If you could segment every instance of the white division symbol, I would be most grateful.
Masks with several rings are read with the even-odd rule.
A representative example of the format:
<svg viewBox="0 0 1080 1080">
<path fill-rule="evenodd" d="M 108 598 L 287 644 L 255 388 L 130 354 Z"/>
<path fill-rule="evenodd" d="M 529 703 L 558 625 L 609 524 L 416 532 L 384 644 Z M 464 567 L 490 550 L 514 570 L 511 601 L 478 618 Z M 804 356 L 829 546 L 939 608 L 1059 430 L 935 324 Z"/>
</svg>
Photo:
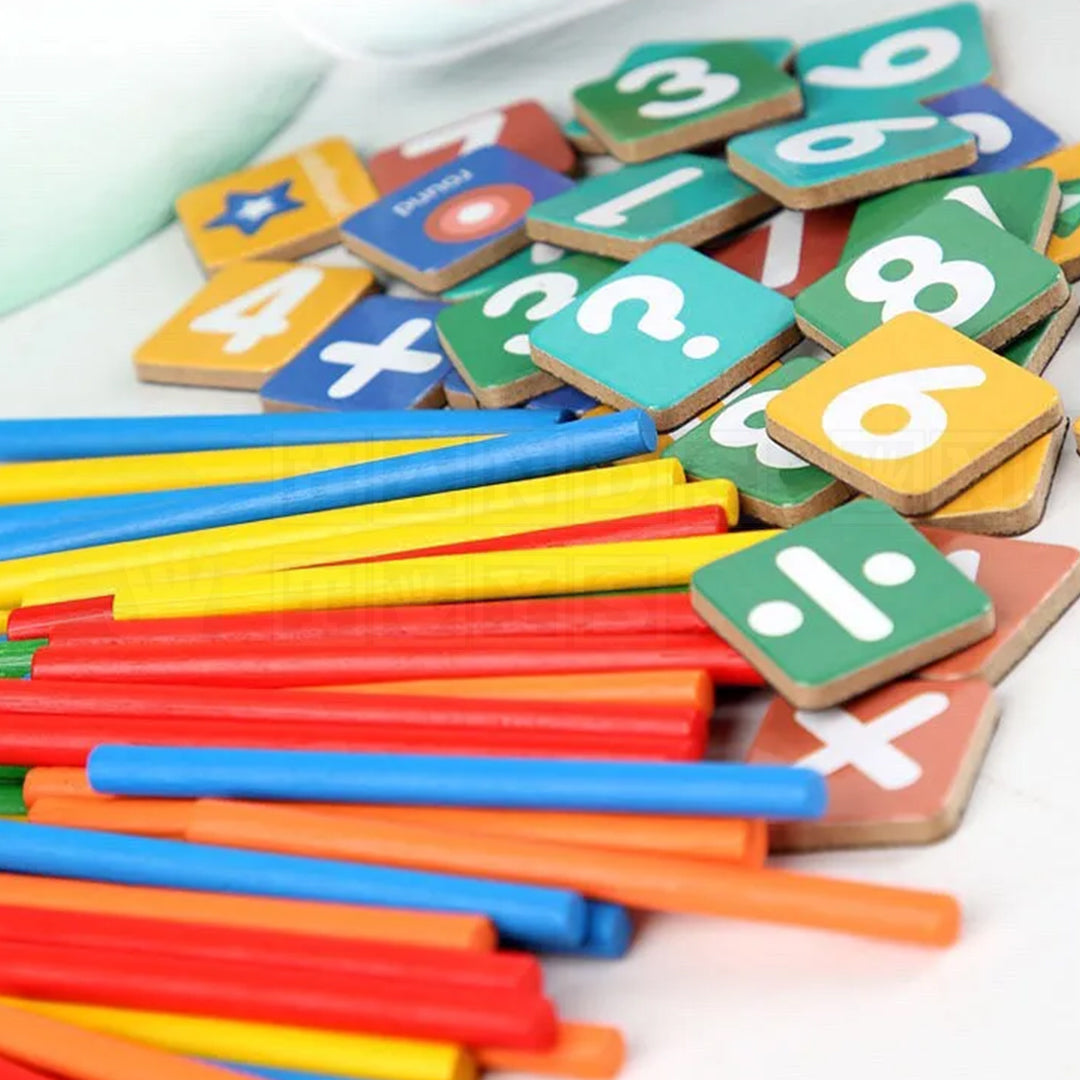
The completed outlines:
<svg viewBox="0 0 1080 1080">
<path fill-rule="evenodd" d="M 337 400 L 351 397 L 385 371 L 413 374 L 422 374 L 433 370 L 443 361 L 442 353 L 420 350 L 412 347 L 432 328 L 432 320 L 424 318 L 413 318 L 404 322 L 379 343 L 344 341 L 335 342 L 322 350 L 319 358 L 324 362 L 346 366 L 350 369 L 336 380 L 326 393 L 329 398 Z"/>
<path fill-rule="evenodd" d="M 815 551 L 805 546 L 793 546 L 778 553 L 774 563 L 785 577 L 856 640 L 868 643 L 883 641 L 893 633 L 894 625 L 891 619 Z M 799 606 L 786 600 L 770 600 L 758 604 L 749 612 L 748 623 L 754 632 L 764 637 L 785 637 L 799 629 L 805 620 L 804 612 Z M 915 576 L 916 568 L 912 559 L 899 552 L 878 552 L 866 559 L 861 568 L 863 576 L 874 585 L 892 587 L 907 583 Z"/>
<path fill-rule="evenodd" d="M 941 692 L 925 692 L 864 723 L 842 707 L 817 711 L 801 710 L 795 711 L 795 721 L 825 745 L 796 762 L 796 766 L 811 769 L 827 777 L 850 764 L 878 786 L 887 791 L 901 790 L 915 784 L 923 774 L 922 765 L 893 745 L 893 741 L 942 715 L 949 707 L 949 698 Z"/>
</svg>

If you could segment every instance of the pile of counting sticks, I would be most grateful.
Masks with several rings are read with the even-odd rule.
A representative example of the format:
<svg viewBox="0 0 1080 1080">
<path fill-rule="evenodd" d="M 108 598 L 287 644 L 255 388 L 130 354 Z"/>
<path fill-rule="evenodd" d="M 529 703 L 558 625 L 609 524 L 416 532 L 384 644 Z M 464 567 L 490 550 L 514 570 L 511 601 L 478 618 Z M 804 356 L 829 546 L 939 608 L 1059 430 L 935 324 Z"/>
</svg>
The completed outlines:
<svg viewBox="0 0 1080 1080">
<path fill-rule="evenodd" d="M 1078 312 L 1066 280 L 1080 274 L 1080 147 L 1058 152 L 1058 136 L 986 84 L 994 72 L 977 8 L 964 2 L 808 45 L 777 39 L 648 43 L 574 94 L 576 118 L 563 132 L 536 103 L 520 102 L 377 153 L 367 169 L 344 140 L 330 140 L 187 193 L 177 211 L 209 283 L 136 354 L 140 378 L 260 391 L 269 411 L 259 416 L 0 422 L 0 601 L 8 638 L 0 654 L 0 1080 L 223 1080 L 238 1073 L 287 1080 L 465 1080 L 495 1070 L 600 1080 L 618 1074 L 625 1056 L 622 1033 L 561 1012 L 544 990 L 544 956 L 616 959 L 630 951 L 639 912 L 683 913 L 784 924 L 940 949 L 958 940 L 961 908 L 951 895 L 775 869 L 770 852 L 936 841 L 957 828 L 1000 714 L 992 688 L 1080 594 L 1080 550 L 1011 539 L 1040 520 L 1066 425 L 1057 391 L 1040 376 Z M 766 687 L 773 691 L 757 736 L 739 761 L 709 754 L 715 700 Z M 381 295 L 369 270 L 293 262 L 339 240 L 391 280 Z"/>
</svg>

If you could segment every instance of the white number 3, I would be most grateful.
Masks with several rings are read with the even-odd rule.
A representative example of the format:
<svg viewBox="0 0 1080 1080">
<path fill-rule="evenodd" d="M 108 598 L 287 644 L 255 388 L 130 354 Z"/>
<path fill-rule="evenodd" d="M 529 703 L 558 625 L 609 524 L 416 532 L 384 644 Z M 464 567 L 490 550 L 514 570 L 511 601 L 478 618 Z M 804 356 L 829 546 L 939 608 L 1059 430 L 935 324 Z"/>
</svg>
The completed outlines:
<svg viewBox="0 0 1080 1080">
<path fill-rule="evenodd" d="M 845 277 L 845 287 L 853 298 L 862 302 L 882 304 L 882 323 L 906 312 L 922 311 L 948 326 L 955 328 L 978 314 L 994 295 L 996 284 L 994 276 L 986 266 L 970 260 L 945 260 L 942 245 L 928 236 L 910 235 L 889 240 L 868 250 L 851 265 Z M 947 307 L 937 311 L 927 311 L 919 306 L 918 297 L 923 290 L 937 284 L 950 285 L 956 296 Z M 884 268 L 892 263 L 907 263 L 908 268 L 901 278 L 889 279 L 883 276 Z"/>
<path fill-rule="evenodd" d="M 652 101 L 642 104 L 638 110 L 639 115 L 649 119 L 671 119 L 691 115 L 722 104 L 735 96 L 739 91 L 741 84 L 739 78 L 729 73 L 711 71 L 707 60 L 695 57 L 677 57 L 652 62 L 633 69 L 622 75 L 615 84 L 619 93 L 635 93 L 644 89 L 654 80 L 666 76 L 657 89 L 660 94 L 673 95 L 688 91 L 699 91 L 695 96 L 676 101 Z"/>
</svg>

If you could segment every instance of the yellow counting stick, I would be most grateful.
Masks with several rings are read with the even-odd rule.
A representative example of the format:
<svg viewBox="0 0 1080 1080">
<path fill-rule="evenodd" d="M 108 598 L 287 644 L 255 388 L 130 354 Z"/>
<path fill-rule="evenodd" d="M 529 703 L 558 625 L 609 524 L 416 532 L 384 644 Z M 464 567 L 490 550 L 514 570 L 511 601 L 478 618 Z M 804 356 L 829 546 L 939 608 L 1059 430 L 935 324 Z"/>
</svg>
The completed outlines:
<svg viewBox="0 0 1080 1080">
<path fill-rule="evenodd" d="M 595 497 L 588 500 L 571 499 L 532 506 L 513 506 L 489 513 L 432 521 L 420 529 L 412 525 L 371 529 L 257 550 L 225 553 L 212 559 L 117 569 L 111 573 L 52 579 L 27 588 L 23 598 L 24 604 L 42 604 L 131 591 L 145 592 L 186 580 L 272 572 L 344 562 L 424 548 L 489 539 L 528 531 L 615 520 L 640 514 L 665 513 L 700 506 L 719 506 L 728 518 L 737 512 L 738 490 L 727 480 L 716 480 Z"/>
<path fill-rule="evenodd" d="M 115 595 L 113 612 L 117 620 L 285 610 L 314 610 L 343 607 L 434 603 L 685 586 L 693 572 L 706 564 L 778 534 L 776 529 L 710 536 L 517 551 L 451 555 L 187 581 L 155 588 L 125 590 Z"/>
<path fill-rule="evenodd" d="M 85 1028 L 188 1055 L 266 1067 L 369 1080 L 473 1080 L 477 1072 L 469 1054 L 453 1044 L 362 1035 L 251 1022 L 1 997 L 1 1003 L 75 1024 Z"/>
<path fill-rule="evenodd" d="M 390 440 L 362 443 L 347 443 L 282 446 L 7 464 L 0 466 L 0 505 L 186 488 L 277 479 L 477 441 L 485 436 Z"/>
<path fill-rule="evenodd" d="M 196 568 L 217 557 L 292 544 L 302 545 L 326 536 L 338 536 L 364 529 L 417 526 L 444 519 L 466 519 L 478 515 L 565 501 L 585 506 L 593 499 L 618 493 L 681 486 L 685 479 L 680 463 L 671 458 L 660 461 L 614 467 L 360 506 L 253 522 L 0 562 L 0 606 L 14 607 L 24 603 L 30 586 L 65 577 L 101 575 L 104 581 L 118 570 L 169 562 Z M 105 595 L 110 588 L 90 595 Z"/>
</svg>

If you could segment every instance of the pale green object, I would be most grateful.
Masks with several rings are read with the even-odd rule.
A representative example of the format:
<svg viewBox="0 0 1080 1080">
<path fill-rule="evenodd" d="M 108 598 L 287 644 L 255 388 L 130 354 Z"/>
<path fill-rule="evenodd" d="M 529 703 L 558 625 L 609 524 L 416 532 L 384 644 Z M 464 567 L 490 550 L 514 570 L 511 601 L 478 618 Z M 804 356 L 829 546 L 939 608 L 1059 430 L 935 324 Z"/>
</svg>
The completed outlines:
<svg viewBox="0 0 1080 1080">
<path fill-rule="evenodd" d="M 187 0 L 177 4 L 44 0 L 9 11 L 0 48 L 0 99 L 5 103 L 0 135 L 0 313 L 19 307 L 84 275 L 141 241 L 171 219 L 173 201 L 182 191 L 243 165 L 295 112 L 331 61 L 278 16 L 273 6 L 232 0 Z"/>
</svg>

